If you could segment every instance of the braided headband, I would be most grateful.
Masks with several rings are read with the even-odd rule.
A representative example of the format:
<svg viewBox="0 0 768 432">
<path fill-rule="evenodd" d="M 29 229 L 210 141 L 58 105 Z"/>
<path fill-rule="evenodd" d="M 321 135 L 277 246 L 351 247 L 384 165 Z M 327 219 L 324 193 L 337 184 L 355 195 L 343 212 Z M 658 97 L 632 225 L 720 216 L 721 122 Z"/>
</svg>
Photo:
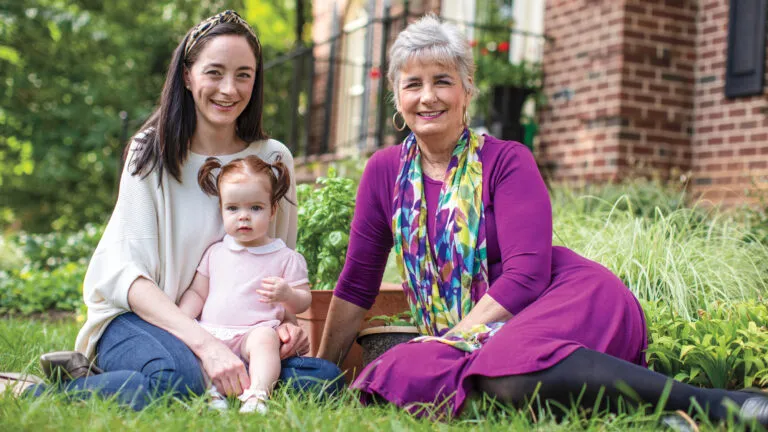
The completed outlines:
<svg viewBox="0 0 768 432">
<path fill-rule="evenodd" d="M 218 14 L 208 18 L 197 25 L 192 31 L 185 47 L 185 58 L 191 49 L 198 41 L 202 37 L 218 24 L 231 22 L 238 24 L 247 29 L 252 36 L 258 41 L 258 38 L 249 24 L 236 12 L 232 10 L 227 10 Z"/>
</svg>

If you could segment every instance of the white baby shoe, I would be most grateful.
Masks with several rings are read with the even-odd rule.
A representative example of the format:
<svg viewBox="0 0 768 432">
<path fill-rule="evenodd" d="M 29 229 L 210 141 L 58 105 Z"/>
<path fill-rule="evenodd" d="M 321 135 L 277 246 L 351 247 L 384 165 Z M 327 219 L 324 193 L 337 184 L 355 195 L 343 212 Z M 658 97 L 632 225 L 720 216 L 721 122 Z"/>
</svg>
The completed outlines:
<svg viewBox="0 0 768 432">
<path fill-rule="evenodd" d="M 207 394 L 210 399 L 208 405 L 210 410 L 222 411 L 226 411 L 228 408 L 228 404 L 225 396 L 218 392 L 215 386 L 212 385 L 208 390 Z"/>
<path fill-rule="evenodd" d="M 268 410 L 266 403 L 268 396 L 266 391 L 260 390 L 247 389 L 237 398 L 243 402 L 239 412 L 242 413 L 251 413 L 255 412 L 261 414 L 266 414 Z"/>
</svg>

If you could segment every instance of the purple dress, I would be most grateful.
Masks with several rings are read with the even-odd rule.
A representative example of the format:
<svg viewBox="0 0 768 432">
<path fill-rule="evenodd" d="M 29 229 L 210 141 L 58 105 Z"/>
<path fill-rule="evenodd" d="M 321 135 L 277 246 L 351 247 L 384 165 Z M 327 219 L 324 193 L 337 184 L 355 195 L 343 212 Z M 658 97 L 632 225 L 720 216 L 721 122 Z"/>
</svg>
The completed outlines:
<svg viewBox="0 0 768 432">
<path fill-rule="evenodd" d="M 603 352 L 636 364 L 645 365 L 644 351 L 647 347 L 646 326 L 642 309 L 634 296 L 615 275 L 601 265 L 582 257 L 566 248 L 552 246 L 552 212 L 548 193 L 531 153 L 524 145 L 487 136 L 479 157 L 483 165 L 483 200 L 485 208 L 490 289 L 486 293 L 514 315 L 480 350 L 468 353 L 439 342 L 401 344 L 385 353 L 362 371 L 352 387 L 360 390 L 365 403 L 373 393 L 401 407 L 415 411 L 416 405 L 424 403 L 442 404 L 443 409 L 457 415 L 472 390 L 472 375 L 491 377 L 531 373 L 551 367 L 581 347 Z M 399 167 L 399 145 L 376 152 L 368 162 L 359 187 L 346 262 L 334 293 L 338 297 L 364 308 L 370 308 L 375 300 L 393 240 L 391 228 L 393 190 Z M 428 214 L 427 227 L 432 245 L 435 237 L 434 217 L 442 182 L 425 177 L 424 182 Z"/>
</svg>

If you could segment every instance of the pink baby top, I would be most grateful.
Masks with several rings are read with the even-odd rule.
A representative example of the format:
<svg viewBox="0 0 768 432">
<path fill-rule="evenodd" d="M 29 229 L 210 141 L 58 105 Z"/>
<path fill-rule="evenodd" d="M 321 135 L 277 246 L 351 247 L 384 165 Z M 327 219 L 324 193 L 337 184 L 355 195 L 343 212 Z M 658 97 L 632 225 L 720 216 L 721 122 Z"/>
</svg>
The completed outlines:
<svg viewBox="0 0 768 432">
<path fill-rule="evenodd" d="M 256 247 L 247 247 L 239 245 L 231 236 L 227 235 L 221 241 L 213 244 L 206 251 L 197 269 L 202 275 L 209 278 L 209 292 L 200 317 L 200 323 L 205 327 L 217 327 L 235 329 L 242 329 L 263 325 L 275 327 L 283 320 L 285 311 L 283 306 L 278 303 L 271 304 L 260 302 L 261 297 L 256 291 L 261 285 L 262 279 L 268 277 L 281 277 L 292 287 L 303 285 L 308 289 L 307 264 L 302 255 L 287 247 L 281 239 L 276 239 L 267 245 Z"/>
</svg>

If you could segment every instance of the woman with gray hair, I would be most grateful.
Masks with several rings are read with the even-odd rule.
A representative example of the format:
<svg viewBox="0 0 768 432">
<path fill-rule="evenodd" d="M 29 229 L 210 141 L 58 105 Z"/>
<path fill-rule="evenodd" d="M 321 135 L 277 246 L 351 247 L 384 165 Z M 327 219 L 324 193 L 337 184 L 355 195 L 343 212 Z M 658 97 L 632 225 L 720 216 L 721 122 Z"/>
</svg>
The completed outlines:
<svg viewBox="0 0 768 432">
<path fill-rule="evenodd" d="M 381 398 L 413 412 L 423 412 L 424 404 L 433 404 L 438 414 L 458 414 L 471 393 L 484 393 L 510 404 L 520 404 L 533 395 L 565 404 L 578 399 L 584 407 L 593 407 L 602 392 L 614 409 L 620 397 L 656 405 L 668 383 L 671 389 L 666 408 L 688 410 L 693 399 L 715 420 L 726 418 L 725 398 L 742 407 L 742 414 L 765 424 L 768 419 L 768 398 L 749 393 L 697 388 L 677 382 L 645 368 L 646 326 L 640 304 L 619 278 L 604 267 L 562 247 L 552 247 L 552 219 L 549 195 L 530 151 L 521 144 L 478 135 L 468 128 L 467 110 L 473 94 L 474 63 L 468 42 L 455 27 L 440 22 L 435 16 L 426 16 L 401 32 L 390 51 L 389 81 L 393 84 L 397 129 L 407 124 L 412 132 L 401 145 L 379 150 L 368 163 L 360 183 L 346 263 L 334 292 L 319 356 L 338 363 L 346 356 L 360 323 L 376 297 L 390 249 L 394 247 L 404 289 L 421 337 L 389 350 L 365 368 L 351 387 L 360 390 L 363 402 Z M 625 383 L 635 394 L 623 394 L 619 381 Z"/>
</svg>

